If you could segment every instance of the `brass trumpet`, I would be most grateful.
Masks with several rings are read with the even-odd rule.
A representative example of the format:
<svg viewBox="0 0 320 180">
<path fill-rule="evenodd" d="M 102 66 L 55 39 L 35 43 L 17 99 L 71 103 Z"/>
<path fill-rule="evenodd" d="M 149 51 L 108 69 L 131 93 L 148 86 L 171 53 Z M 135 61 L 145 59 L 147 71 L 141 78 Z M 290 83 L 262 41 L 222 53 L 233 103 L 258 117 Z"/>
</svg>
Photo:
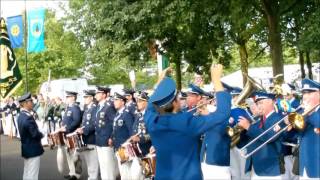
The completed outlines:
<svg viewBox="0 0 320 180">
<path fill-rule="evenodd" d="M 297 113 L 297 110 L 302 108 L 302 106 L 299 106 L 295 111 L 290 113 L 286 116 L 281 119 L 273 125 L 258 136 L 251 141 L 241 149 L 240 148 L 241 154 L 244 158 L 248 158 L 249 157 L 259 150 L 272 140 L 278 136 L 283 132 L 289 128 L 289 126 L 291 126 L 299 131 L 303 131 L 304 130 L 306 125 L 305 122 L 305 117 L 315 110 L 320 104 L 320 103 L 319 103 L 302 114 Z M 246 155 L 244 150 L 249 146 L 255 142 L 261 137 L 268 132 L 274 129 L 274 127 L 285 121 L 287 118 L 289 122 L 289 125 L 285 126 L 284 128 L 280 130 L 266 141 L 262 144 L 252 151 L 249 153 L 247 154 Z"/>
</svg>

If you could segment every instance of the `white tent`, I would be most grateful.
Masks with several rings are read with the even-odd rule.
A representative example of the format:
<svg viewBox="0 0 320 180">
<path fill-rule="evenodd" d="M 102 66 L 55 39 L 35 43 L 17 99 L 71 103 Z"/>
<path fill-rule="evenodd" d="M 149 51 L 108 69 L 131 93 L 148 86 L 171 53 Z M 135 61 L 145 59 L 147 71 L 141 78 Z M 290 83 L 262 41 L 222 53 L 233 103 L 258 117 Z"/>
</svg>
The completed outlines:
<svg viewBox="0 0 320 180">
<path fill-rule="evenodd" d="M 272 67 L 262 67 L 258 68 L 249 68 L 248 73 L 250 77 L 254 78 L 257 82 L 261 83 L 264 87 L 269 87 L 272 82 L 271 79 L 272 81 L 273 76 Z M 300 87 L 301 74 L 300 65 L 298 64 L 294 64 L 292 65 L 285 65 L 284 68 L 284 78 L 285 82 L 289 83 L 296 82 Z M 229 85 L 239 87 L 243 87 L 243 79 L 242 74 L 240 70 L 223 77 L 221 80 Z M 313 79 L 319 82 L 320 80 L 320 63 L 313 63 L 312 66 L 313 75 Z M 306 74 L 308 74 L 308 70 L 306 66 L 305 65 Z"/>
</svg>

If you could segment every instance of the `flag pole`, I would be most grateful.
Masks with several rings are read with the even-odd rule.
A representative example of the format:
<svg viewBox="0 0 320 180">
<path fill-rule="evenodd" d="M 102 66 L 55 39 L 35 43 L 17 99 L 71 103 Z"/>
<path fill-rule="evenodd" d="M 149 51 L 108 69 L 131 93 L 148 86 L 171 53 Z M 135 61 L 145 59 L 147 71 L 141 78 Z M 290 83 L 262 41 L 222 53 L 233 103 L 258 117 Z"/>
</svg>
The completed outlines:
<svg viewBox="0 0 320 180">
<path fill-rule="evenodd" d="M 27 30 L 28 32 L 27 25 L 27 13 L 26 4 L 26 0 L 24 0 L 25 4 L 25 92 L 28 92 L 28 60 L 27 62 L 28 57 L 27 48 L 28 44 L 27 40 L 28 40 L 27 38 L 28 34 Z"/>
</svg>

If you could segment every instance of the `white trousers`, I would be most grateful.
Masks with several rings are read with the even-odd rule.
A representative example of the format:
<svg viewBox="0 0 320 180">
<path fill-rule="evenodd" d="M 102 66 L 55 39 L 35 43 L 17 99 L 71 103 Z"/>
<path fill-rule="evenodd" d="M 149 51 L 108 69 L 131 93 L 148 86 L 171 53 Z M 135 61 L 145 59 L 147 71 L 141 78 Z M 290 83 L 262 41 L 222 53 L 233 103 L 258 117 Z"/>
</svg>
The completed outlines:
<svg viewBox="0 0 320 180">
<path fill-rule="evenodd" d="M 68 150 L 70 151 L 66 150 L 69 148 L 66 147 L 64 148 L 66 156 L 69 169 L 69 175 L 71 176 L 75 176 L 79 179 L 81 175 L 81 172 L 76 172 L 76 162 L 80 160 L 79 158 L 80 158 L 78 153 L 73 150 Z"/>
<path fill-rule="evenodd" d="M 9 114 L 5 117 L 5 122 L 4 133 L 5 135 L 14 136 L 12 137 L 16 136 L 16 132 L 15 130 L 13 118 L 11 114 Z"/>
<path fill-rule="evenodd" d="M 114 151 L 113 148 L 109 147 L 102 147 L 96 146 L 100 170 L 101 178 L 103 180 L 114 180 L 119 173 L 119 171 L 117 167 L 117 164 Z"/>
<path fill-rule="evenodd" d="M 36 121 L 39 131 L 43 134 L 44 137 L 41 139 L 41 143 L 43 146 L 48 145 L 48 136 L 47 138 L 48 131 L 48 127 L 47 129 L 48 125 L 48 122 L 37 120 Z"/>
<path fill-rule="evenodd" d="M 308 176 L 306 172 L 306 168 L 305 170 L 304 168 L 303 175 L 298 178 L 301 180 L 320 180 L 320 178 L 312 178 L 308 177 Z"/>
<path fill-rule="evenodd" d="M 288 155 L 284 157 L 285 165 L 285 174 L 281 176 L 283 176 L 283 180 L 298 180 L 299 178 L 300 177 L 292 173 L 294 159 L 293 155 Z"/>
<path fill-rule="evenodd" d="M 142 173 L 142 167 L 140 163 L 140 160 L 138 158 L 134 158 L 131 163 L 130 172 L 132 180 L 142 180 L 144 179 L 144 175 Z"/>
<path fill-rule="evenodd" d="M 252 173 L 251 180 L 279 180 L 283 179 L 283 176 L 282 175 L 276 176 L 258 176 L 255 172 L 253 168 L 252 169 Z"/>
<path fill-rule="evenodd" d="M 122 180 L 142 180 L 144 179 L 144 175 L 142 173 L 142 168 L 140 164 L 139 160 L 137 157 L 132 159 L 132 161 L 129 161 L 121 164 L 120 160 L 117 155 L 118 162 L 117 160 L 118 164 L 118 165 L 121 177 Z"/>
<path fill-rule="evenodd" d="M 40 156 L 38 156 L 36 157 L 24 159 L 24 165 L 23 180 L 38 180 L 39 171 L 40 165 Z"/>
<path fill-rule="evenodd" d="M 95 145 L 88 144 L 87 147 L 94 150 L 86 151 L 81 152 L 82 157 L 83 155 L 85 162 L 86 160 L 88 176 L 88 180 L 96 180 L 98 179 L 99 171 L 99 165 L 97 152 L 96 147 Z"/>
<path fill-rule="evenodd" d="M 243 156 L 242 158 L 239 148 L 235 147 L 231 149 L 230 150 L 230 165 L 231 179 L 236 180 L 250 180 L 250 172 L 246 173 L 245 172 L 245 168 L 246 160 Z"/>
<path fill-rule="evenodd" d="M 205 163 L 201 163 L 201 167 L 203 175 L 204 180 L 231 180 L 231 178 L 230 167 L 226 166 L 222 166 L 210 165 Z"/>
</svg>

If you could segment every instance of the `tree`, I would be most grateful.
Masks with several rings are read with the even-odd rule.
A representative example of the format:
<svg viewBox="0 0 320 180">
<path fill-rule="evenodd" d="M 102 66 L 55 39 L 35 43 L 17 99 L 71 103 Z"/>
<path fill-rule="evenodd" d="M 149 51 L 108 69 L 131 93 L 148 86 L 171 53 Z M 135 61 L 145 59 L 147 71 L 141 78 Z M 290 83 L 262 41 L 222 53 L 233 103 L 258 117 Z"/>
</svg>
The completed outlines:
<svg viewBox="0 0 320 180">
<path fill-rule="evenodd" d="M 171 62 L 175 64 L 177 84 L 181 89 L 181 59 L 185 60 L 190 63 L 193 70 L 199 66 L 203 66 L 208 69 L 208 63 L 212 61 L 210 57 L 210 50 L 218 61 L 228 66 L 231 57 L 228 52 L 228 45 L 225 40 L 224 29 L 223 22 L 214 15 L 224 6 L 223 1 L 216 2 L 205 0 L 193 2 L 176 0 L 172 1 L 155 0 L 137 1 L 117 0 L 112 2 L 96 1 L 70 1 L 71 12 L 69 16 L 71 23 L 77 33 L 81 34 L 82 42 L 86 42 L 88 50 L 92 53 L 90 61 L 94 63 L 98 63 L 100 68 L 107 70 L 106 61 L 126 61 L 126 64 L 141 64 L 138 62 L 146 62 L 151 59 L 148 48 L 149 44 L 156 40 L 162 41 L 164 47 L 168 53 Z M 100 62 L 97 61 L 96 57 L 100 57 Z"/>
</svg>

